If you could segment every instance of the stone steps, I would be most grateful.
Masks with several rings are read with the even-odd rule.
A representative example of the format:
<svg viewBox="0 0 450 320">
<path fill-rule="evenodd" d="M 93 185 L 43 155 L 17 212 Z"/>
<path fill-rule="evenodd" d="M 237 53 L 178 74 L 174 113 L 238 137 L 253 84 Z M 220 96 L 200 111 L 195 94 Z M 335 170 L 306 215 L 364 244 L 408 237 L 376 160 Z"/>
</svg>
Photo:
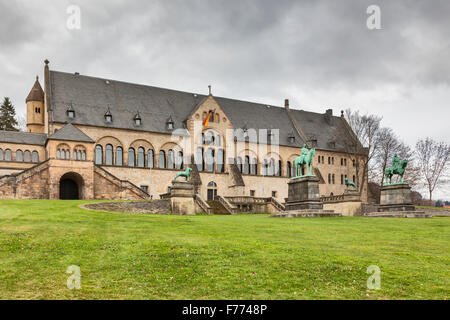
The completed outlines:
<svg viewBox="0 0 450 320">
<path fill-rule="evenodd" d="M 375 217 L 394 218 L 430 218 L 433 216 L 432 215 L 423 211 L 390 211 L 388 212 L 375 212 L 367 213 L 363 216 L 368 217 Z"/>
<path fill-rule="evenodd" d="M 231 215 L 231 213 L 218 201 L 207 201 L 208 205 L 212 208 L 213 214 L 222 215 Z"/>
</svg>

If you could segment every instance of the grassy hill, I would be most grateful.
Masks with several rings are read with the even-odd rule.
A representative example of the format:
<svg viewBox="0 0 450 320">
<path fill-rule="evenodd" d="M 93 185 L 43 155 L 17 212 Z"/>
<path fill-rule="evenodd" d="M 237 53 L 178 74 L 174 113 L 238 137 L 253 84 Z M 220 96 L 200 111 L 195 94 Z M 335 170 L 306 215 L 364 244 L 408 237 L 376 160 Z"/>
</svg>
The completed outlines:
<svg viewBox="0 0 450 320">
<path fill-rule="evenodd" d="M 353 217 L 331 218 L 277 219 L 262 215 L 210 216 L 177 216 L 110 213 L 84 210 L 78 206 L 88 201 L 17 201 L 1 200 L 0 208 L 0 299 L 431 299 L 448 299 L 450 293 L 450 217 L 436 217 L 429 219 L 392 219 Z M 365 271 L 372 264 L 381 268 L 381 290 L 368 290 L 366 284 L 369 275 Z M 74 264 L 81 268 L 81 290 L 67 289 L 67 268 Z"/>
</svg>

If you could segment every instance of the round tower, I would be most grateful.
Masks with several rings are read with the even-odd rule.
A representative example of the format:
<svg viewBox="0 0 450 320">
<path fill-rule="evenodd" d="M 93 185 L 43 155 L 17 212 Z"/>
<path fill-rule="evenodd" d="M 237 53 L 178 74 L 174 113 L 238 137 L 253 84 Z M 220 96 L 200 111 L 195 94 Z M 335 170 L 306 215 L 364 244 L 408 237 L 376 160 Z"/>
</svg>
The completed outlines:
<svg viewBox="0 0 450 320">
<path fill-rule="evenodd" d="M 27 111 L 27 128 L 28 132 L 39 133 L 45 133 L 45 121 L 44 98 L 44 92 L 39 82 L 38 76 L 29 94 L 26 99 Z"/>
</svg>

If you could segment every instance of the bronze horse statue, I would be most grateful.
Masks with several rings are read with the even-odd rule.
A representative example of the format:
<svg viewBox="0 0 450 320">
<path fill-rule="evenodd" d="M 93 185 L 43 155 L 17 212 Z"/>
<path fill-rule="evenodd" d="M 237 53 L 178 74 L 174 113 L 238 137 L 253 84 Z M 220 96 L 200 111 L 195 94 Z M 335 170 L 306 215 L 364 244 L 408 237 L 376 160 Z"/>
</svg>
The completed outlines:
<svg viewBox="0 0 450 320">
<path fill-rule="evenodd" d="M 408 161 L 407 159 L 402 159 L 404 160 L 399 161 L 397 155 L 395 155 L 394 158 L 394 162 L 392 166 L 385 169 L 385 175 L 386 183 L 391 184 L 392 184 L 392 178 L 394 174 L 396 174 L 400 176 L 400 183 L 403 183 L 403 176 L 405 172 Z"/>
<path fill-rule="evenodd" d="M 306 147 L 306 145 L 305 144 L 302 150 L 302 154 L 294 160 L 294 175 L 295 177 L 302 176 L 304 171 L 304 165 L 306 165 L 307 171 L 306 175 L 311 175 L 311 168 L 312 160 L 315 155 L 315 148 L 312 148 L 312 149 L 308 151 Z"/>
</svg>

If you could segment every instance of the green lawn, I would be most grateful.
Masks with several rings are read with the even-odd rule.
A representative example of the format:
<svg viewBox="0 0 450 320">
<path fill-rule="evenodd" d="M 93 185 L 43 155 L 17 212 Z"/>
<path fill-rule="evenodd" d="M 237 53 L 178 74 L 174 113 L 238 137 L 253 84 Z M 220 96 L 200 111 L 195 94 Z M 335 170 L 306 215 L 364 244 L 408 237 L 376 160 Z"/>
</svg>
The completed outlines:
<svg viewBox="0 0 450 320">
<path fill-rule="evenodd" d="M 98 212 L 81 209 L 79 205 L 88 201 L 17 201 L 1 200 L 0 205 L 0 299 L 7 299 L 428 299 L 448 299 L 450 292 L 450 218 L 412 219 L 365 218 L 361 217 L 277 219 L 262 215 L 215 216 L 162 216 Z M 80 265 L 82 277 L 81 290 L 68 290 L 66 283 L 68 276 L 66 270 L 69 265 Z M 381 267 L 381 290 L 368 290 L 366 269 L 370 264 Z"/>
</svg>

